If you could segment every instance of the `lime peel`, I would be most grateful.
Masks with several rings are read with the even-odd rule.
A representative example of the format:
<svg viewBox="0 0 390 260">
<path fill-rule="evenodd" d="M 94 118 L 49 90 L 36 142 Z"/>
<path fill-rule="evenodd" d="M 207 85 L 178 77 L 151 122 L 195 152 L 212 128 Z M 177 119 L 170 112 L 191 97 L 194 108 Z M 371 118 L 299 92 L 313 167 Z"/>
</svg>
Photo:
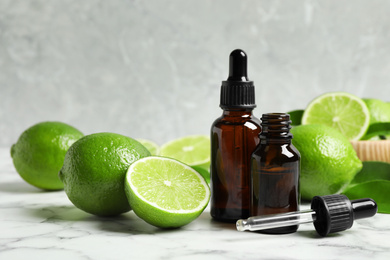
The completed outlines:
<svg viewBox="0 0 390 260">
<path fill-rule="evenodd" d="M 65 187 L 58 177 L 58 173 L 63 163 L 66 152 L 73 143 L 83 136 L 81 132 L 75 128 L 65 123 L 59 122 L 46 121 L 35 124 L 23 132 L 19 138 L 16 144 L 12 145 L 11 150 L 11 155 L 16 170 L 23 179 L 28 183 L 38 188 L 45 190 L 59 190 Z"/>
<path fill-rule="evenodd" d="M 291 130 L 294 137 L 292 141 L 294 145 L 299 151 L 301 155 L 300 191 L 302 198 L 310 200 L 313 196 L 319 195 L 319 196 L 338 193 L 342 191 L 362 168 L 362 163 L 357 156 L 356 153 L 348 139 L 337 130 L 325 125 L 316 125 L 303 125 L 295 127 Z"/>
<path fill-rule="evenodd" d="M 102 216 L 115 216 L 131 210 L 124 189 L 125 176 L 130 164 L 139 159 L 150 155 L 150 153 L 145 147 L 135 140 L 129 137 L 113 133 L 96 133 L 85 136 L 73 144 L 66 153 L 62 168 L 59 173 L 59 177 L 64 184 L 66 194 L 71 202 L 77 207 L 91 214 Z"/>
</svg>

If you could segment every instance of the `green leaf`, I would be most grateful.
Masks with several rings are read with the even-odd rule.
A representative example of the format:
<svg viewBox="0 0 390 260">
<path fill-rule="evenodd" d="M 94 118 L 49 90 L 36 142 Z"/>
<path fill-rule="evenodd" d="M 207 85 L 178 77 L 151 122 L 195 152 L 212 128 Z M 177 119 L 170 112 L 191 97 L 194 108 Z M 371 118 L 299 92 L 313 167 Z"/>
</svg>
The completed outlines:
<svg viewBox="0 0 390 260">
<path fill-rule="evenodd" d="M 367 162 L 363 162 L 363 167 L 361 171 L 357 174 L 350 184 L 343 193 L 350 199 L 371 198 L 375 200 L 378 205 L 378 212 L 385 213 L 390 213 L 390 165 L 389 163 L 373 161 L 369 161 Z"/>
<path fill-rule="evenodd" d="M 366 133 L 365 136 L 362 137 L 361 140 L 368 140 L 376 136 L 390 136 L 390 122 L 384 122 L 386 123 L 381 122 L 383 123 L 375 123 L 370 125 L 369 128 Z"/>
<path fill-rule="evenodd" d="M 301 121 L 304 111 L 305 110 L 296 110 L 288 112 L 289 116 L 290 114 L 290 118 L 292 122 L 291 126 L 292 125 L 294 126 L 301 125 Z"/>
<path fill-rule="evenodd" d="M 390 181 L 386 180 L 375 180 L 373 181 L 365 182 L 348 188 L 343 192 L 350 200 L 365 198 L 370 198 L 375 200 L 378 206 L 378 212 L 382 213 L 386 213 L 390 214 Z"/>
<path fill-rule="evenodd" d="M 363 162 L 363 166 L 362 170 L 358 173 L 352 181 L 350 185 L 351 187 L 355 184 L 357 184 L 369 181 L 378 180 L 389 180 L 390 182 L 390 164 L 388 163 L 376 161 L 365 161 L 367 162 Z"/>
</svg>

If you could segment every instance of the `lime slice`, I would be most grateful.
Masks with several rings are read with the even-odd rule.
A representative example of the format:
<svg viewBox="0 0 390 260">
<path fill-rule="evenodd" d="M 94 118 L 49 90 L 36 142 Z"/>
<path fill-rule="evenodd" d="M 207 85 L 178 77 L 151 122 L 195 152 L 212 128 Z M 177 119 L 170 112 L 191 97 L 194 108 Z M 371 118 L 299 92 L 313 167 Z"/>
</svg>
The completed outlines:
<svg viewBox="0 0 390 260">
<path fill-rule="evenodd" d="M 135 214 L 147 222 L 155 226 L 162 228 L 176 228 L 188 224 L 199 216 L 208 204 L 210 197 L 210 190 L 204 178 L 196 171 L 190 167 L 174 159 L 161 157 L 152 156 L 135 161 L 129 168 L 126 175 L 125 185 L 125 189 L 128 200 Z"/>
<path fill-rule="evenodd" d="M 369 126 L 370 120 L 370 115 L 367 107 L 363 100 L 351 94 L 342 92 L 332 92 L 320 96 L 315 99 L 309 104 L 304 113 L 302 119 L 302 124 L 320 124 L 329 126 L 339 130 L 342 133 L 350 140 L 359 140 L 366 132 Z"/>
<path fill-rule="evenodd" d="M 173 158 L 178 160 L 188 165 L 193 166 L 206 166 L 202 168 L 205 168 L 210 162 L 210 137 L 203 135 L 193 135 L 180 138 L 169 142 L 165 144 L 161 147 L 161 156 Z"/>
<path fill-rule="evenodd" d="M 160 147 L 155 143 L 149 140 L 143 139 L 135 139 L 139 142 L 146 148 L 147 148 L 152 155 L 159 155 L 160 151 Z"/>
</svg>

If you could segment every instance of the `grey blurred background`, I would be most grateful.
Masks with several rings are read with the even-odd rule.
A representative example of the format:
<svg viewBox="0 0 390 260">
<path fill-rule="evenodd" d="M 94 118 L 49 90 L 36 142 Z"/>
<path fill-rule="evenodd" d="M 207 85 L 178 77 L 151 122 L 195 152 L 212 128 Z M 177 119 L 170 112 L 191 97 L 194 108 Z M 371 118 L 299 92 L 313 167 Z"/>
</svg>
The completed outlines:
<svg viewBox="0 0 390 260">
<path fill-rule="evenodd" d="M 249 55 L 249 78 L 255 81 L 257 108 L 253 111 L 257 117 L 266 112 L 282 112 L 303 108 L 315 97 L 328 91 L 346 91 L 362 97 L 379 98 L 390 102 L 390 0 L 357 0 L 353 1 L 327 0 L 273 1 L 269 0 L 249 1 L 216 0 L 178 1 L 165 0 L 147 1 L 115 0 L 108 1 L 74 0 L 0 0 L 0 147 L 11 146 L 25 129 L 38 122 L 51 120 L 69 123 L 86 134 L 105 131 L 114 132 L 137 138 L 146 138 L 161 144 L 172 139 L 191 134 L 209 134 L 210 125 L 222 112 L 219 107 L 219 94 L 221 81 L 227 78 L 229 53 L 236 48 L 242 48 Z"/>
</svg>

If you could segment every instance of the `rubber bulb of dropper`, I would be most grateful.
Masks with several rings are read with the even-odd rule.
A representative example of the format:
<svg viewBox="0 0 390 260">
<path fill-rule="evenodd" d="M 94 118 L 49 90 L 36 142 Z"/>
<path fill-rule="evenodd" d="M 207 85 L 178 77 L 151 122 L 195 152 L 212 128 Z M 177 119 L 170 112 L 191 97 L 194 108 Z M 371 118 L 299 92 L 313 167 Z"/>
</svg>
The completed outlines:
<svg viewBox="0 0 390 260">
<path fill-rule="evenodd" d="M 232 51 L 230 55 L 229 62 L 229 76 L 227 80 L 230 81 L 249 81 L 247 75 L 247 56 L 246 54 L 243 50 L 237 49 L 233 51 Z"/>
<path fill-rule="evenodd" d="M 364 198 L 366 199 L 362 199 L 352 200 L 351 202 L 353 210 L 353 214 L 354 220 L 366 218 L 374 216 L 377 212 L 378 208 L 377 209 L 377 204 L 374 200 L 369 198 Z"/>
</svg>

